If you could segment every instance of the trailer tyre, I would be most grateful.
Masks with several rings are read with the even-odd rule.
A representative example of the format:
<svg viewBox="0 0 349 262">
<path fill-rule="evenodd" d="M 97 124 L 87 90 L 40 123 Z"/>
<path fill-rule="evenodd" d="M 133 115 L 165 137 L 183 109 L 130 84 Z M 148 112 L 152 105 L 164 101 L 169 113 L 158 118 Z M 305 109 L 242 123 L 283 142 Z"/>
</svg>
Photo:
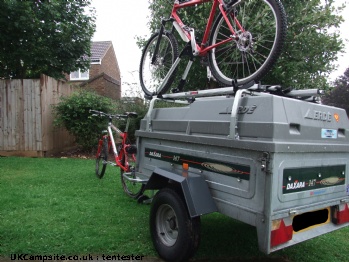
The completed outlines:
<svg viewBox="0 0 349 262">
<path fill-rule="evenodd" d="M 192 218 L 189 215 L 185 204 L 179 194 L 173 190 L 168 188 L 164 188 L 157 193 L 153 199 L 150 214 L 150 231 L 153 243 L 160 257 L 167 261 L 183 261 L 188 259 L 194 255 L 198 247 L 200 238 L 200 216 Z"/>
</svg>

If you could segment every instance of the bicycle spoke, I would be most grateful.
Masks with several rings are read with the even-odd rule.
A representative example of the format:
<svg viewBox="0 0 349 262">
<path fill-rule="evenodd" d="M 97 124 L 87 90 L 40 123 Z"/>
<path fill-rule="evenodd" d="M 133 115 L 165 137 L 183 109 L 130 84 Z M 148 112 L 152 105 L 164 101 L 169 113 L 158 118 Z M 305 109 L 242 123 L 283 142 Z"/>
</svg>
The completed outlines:
<svg viewBox="0 0 349 262">
<path fill-rule="evenodd" d="M 228 46 L 221 48 L 218 50 L 217 51 L 217 47 L 215 51 L 217 55 L 217 58 L 221 58 L 222 57 L 223 59 L 228 58 L 227 53 L 231 51 L 234 48 L 231 46 Z"/>
<path fill-rule="evenodd" d="M 258 67 L 257 67 L 255 62 L 257 62 L 260 66 L 261 63 L 257 60 L 259 59 L 254 58 L 256 57 L 254 56 L 250 53 L 247 54 L 249 55 L 251 59 L 250 59 L 252 64 L 253 64 L 255 72 L 256 71 Z"/>
<path fill-rule="evenodd" d="M 258 46 L 268 51 L 272 50 L 270 49 L 272 48 L 269 48 L 263 45 L 260 45 Z M 259 54 L 265 59 L 268 57 L 264 55 L 257 51 L 254 52 Z"/>
<path fill-rule="evenodd" d="M 244 55 L 245 54 L 241 53 L 242 67 L 242 77 L 245 77 L 245 69 L 244 64 L 245 62 Z"/>
<path fill-rule="evenodd" d="M 142 183 L 131 181 L 127 178 L 133 179 L 137 179 L 136 172 L 135 173 L 136 162 L 135 155 L 125 153 L 125 154 L 121 162 L 122 162 L 123 166 L 125 166 L 127 170 L 125 171 L 121 170 L 120 175 L 121 173 L 121 180 L 124 191 L 126 194 L 133 198 L 137 198 L 142 194 L 144 189 L 144 185 Z"/>
<path fill-rule="evenodd" d="M 281 48 L 285 37 L 286 25 L 286 20 L 284 11 L 280 2 L 275 0 L 244 0 L 232 8 L 227 15 L 232 27 L 235 31 L 235 39 L 228 45 L 231 49 L 224 47 L 218 47 L 209 53 L 209 63 L 210 69 L 214 77 L 222 84 L 230 86 L 233 80 L 237 80 L 238 84 L 242 84 L 247 83 L 252 80 L 259 80 L 273 65 L 281 52 Z M 221 13 L 216 19 L 210 39 L 209 45 L 213 45 L 230 38 L 232 33 L 230 31 Z M 238 28 L 238 21 L 241 26 L 243 29 Z"/>
<path fill-rule="evenodd" d="M 171 33 L 167 32 L 160 36 L 159 33 L 154 34 L 148 41 L 144 50 L 143 49 L 142 57 L 140 65 L 140 78 L 141 86 L 143 90 L 147 95 L 151 95 L 158 94 L 158 92 L 166 92 L 169 88 L 174 79 L 175 73 L 171 76 L 167 83 L 163 88 L 163 90 L 158 90 L 162 84 L 166 76 L 175 60 L 178 56 L 178 46 L 176 41 L 174 37 Z M 152 61 L 156 46 L 158 41 L 160 41 L 158 50 L 153 63 Z"/>
</svg>

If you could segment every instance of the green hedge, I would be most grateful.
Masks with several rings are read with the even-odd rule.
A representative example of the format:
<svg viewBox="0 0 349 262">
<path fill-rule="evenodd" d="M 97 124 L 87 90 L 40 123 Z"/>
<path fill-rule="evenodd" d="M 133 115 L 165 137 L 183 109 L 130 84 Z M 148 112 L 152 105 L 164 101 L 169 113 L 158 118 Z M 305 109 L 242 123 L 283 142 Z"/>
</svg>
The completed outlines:
<svg viewBox="0 0 349 262">
<path fill-rule="evenodd" d="M 89 111 L 91 109 L 102 111 L 108 113 L 116 112 L 117 104 L 112 99 L 101 96 L 93 92 L 84 90 L 80 90 L 67 97 L 61 97 L 59 103 L 53 107 L 55 116 L 55 125 L 60 126 L 64 126 L 68 131 L 71 134 L 75 137 L 77 144 L 81 146 L 83 150 L 90 150 L 96 146 L 102 129 L 105 129 L 107 123 L 107 119 L 101 119 L 97 117 L 93 117 Z"/>
<path fill-rule="evenodd" d="M 148 107 L 143 102 L 141 99 L 137 99 L 126 102 L 122 100 L 115 101 L 109 98 L 99 95 L 92 91 L 80 90 L 67 97 L 61 97 L 59 103 L 53 107 L 55 116 L 55 125 L 64 127 L 75 137 L 77 144 L 87 151 L 96 148 L 102 130 L 105 130 L 107 125 L 107 119 L 105 118 L 93 117 L 89 110 L 92 109 L 105 112 L 105 113 L 122 114 L 126 112 L 136 112 L 139 116 L 135 119 L 131 119 L 129 130 L 129 137 L 132 143 L 136 142 L 135 131 L 139 129 L 140 121 L 146 113 Z M 120 130 L 124 131 L 126 123 L 126 121 L 114 121 L 114 123 Z"/>
</svg>

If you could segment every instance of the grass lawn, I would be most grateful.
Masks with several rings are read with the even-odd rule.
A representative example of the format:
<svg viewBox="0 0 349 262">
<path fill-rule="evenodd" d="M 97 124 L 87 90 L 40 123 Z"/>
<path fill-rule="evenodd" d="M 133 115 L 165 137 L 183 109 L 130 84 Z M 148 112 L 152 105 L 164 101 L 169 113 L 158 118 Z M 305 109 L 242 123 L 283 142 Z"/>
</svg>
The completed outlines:
<svg viewBox="0 0 349 262">
<path fill-rule="evenodd" d="M 148 257 L 158 257 L 151 241 L 148 227 L 149 205 L 143 205 L 128 197 L 122 190 L 118 168 L 108 166 L 105 177 L 100 180 L 94 174 L 94 160 L 80 159 L 36 158 L 27 158 L 8 157 L 0 159 L 0 256 L 7 257 L 13 254 L 54 255 L 102 255 L 142 255 Z M 194 259 L 216 260 L 220 258 L 225 258 L 231 261 L 317 261 L 349 261 L 349 229 L 347 228 L 322 236 L 271 254 L 267 256 L 258 251 L 257 236 L 255 228 L 236 221 L 220 214 L 211 214 L 202 217 L 202 234 L 201 243 Z"/>
</svg>

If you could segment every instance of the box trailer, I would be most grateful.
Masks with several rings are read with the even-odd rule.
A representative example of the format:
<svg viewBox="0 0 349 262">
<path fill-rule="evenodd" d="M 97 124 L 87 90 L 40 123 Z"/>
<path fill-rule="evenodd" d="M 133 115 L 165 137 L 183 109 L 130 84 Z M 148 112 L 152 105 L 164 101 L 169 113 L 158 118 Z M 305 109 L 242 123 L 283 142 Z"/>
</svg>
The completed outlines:
<svg viewBox="0 0 349 262">
<path fill-rule="evenodd" d="M 267 254 L 349 225 L 349 185 L 348 181 L 349 151 L 349 122 L 345 110 L 315 103 L 313 97 L 318 94 L 317 90 L 292 91 L 286 95 L 278 95 L 280 88 L 255 86 L 247 90 L 239 90 L 231 97 L 232 88 L 164 95 L 161 99 L 155 98 L 151 101 L 148 113 L 141 122 L 141 128 L 136 132 L 138 149 L 136 172 L 139 181 L 145 183 L 145 190 L 155 190 L 156 194 L 152 200 L 150 215 L 150 230 L 154 245 L 160 256 L 169 261 L 180 261 L 192 257 L 198 247 L 199 240 L 200 216 L 208 213 L 219 212 L 257 228 L 259 250 Z M 177 106 L 162 108 L 155 108 L 158 100 L 172 102 Z M 182 98 L 189 102 L 180 106 L 176 104 Z M 311 102 L 305 101 L 309 97 Z"/>
</svg>

